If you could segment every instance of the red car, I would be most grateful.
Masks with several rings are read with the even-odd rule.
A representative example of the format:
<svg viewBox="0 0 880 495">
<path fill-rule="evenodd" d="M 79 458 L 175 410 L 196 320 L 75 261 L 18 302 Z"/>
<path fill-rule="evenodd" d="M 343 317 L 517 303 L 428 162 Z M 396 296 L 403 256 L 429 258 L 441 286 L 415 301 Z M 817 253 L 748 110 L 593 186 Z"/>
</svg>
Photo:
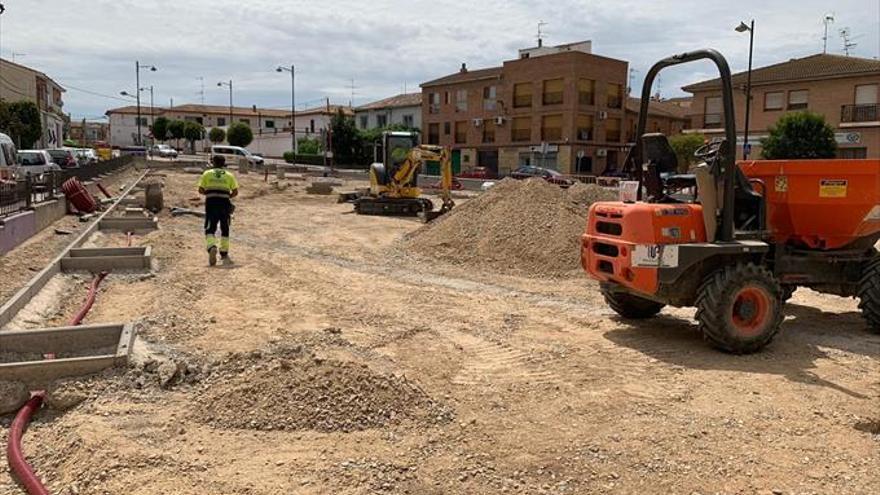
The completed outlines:
<svg viewBox="0 0 880 495">
<path fill-rule="evenodd" d="M 574 181 L 565 177 L 559 172 L 555 170 L 545 168 L 530 166 L 524 166 L 517 169 L 510 174 L 510 177 L 515 179 L 522 180 L 535 177 L 542 178 L 548 182 L 564 187 L 569 187 L 574 184 Z"/>
<path fill-rule="evenodd" d="M 458 178 L 479 179 L 493 179 L 494 177 L 490 170 L 484 167 L 475 167 L 470 171 L 461 173 L 457 175 Z"/>
<path fill-rule="evenodd" d="M 62 168 L 79 168 L 79 163 L 71 150 L 67 149 L 50 149 L 52 150 L 47 150 L 53 161 L 57 165 Z"/>
</svg>

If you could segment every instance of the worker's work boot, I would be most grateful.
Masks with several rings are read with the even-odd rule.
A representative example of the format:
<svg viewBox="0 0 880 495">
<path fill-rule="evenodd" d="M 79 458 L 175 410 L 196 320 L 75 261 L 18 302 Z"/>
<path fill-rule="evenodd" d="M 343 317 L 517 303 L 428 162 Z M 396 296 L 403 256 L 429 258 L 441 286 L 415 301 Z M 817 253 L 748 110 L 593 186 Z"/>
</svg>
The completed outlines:
<svg viewBox="0 0 880 495">
<path fill-rule="evenodd" d="M 229 255 L 228 253 L 221 253 L 221 260 L 223 265 L 226 266 L 230 266 L 234 264 L 234 263 L 232 259 Z"/>
<path fill-rule="evenodd" d="M 209 248 L 208 252 L 209 254 L 209 265 L 214 267 L 217 263 L 217 250 L 216 246 L 212 246 L 214 247 Z"/>
</svg>

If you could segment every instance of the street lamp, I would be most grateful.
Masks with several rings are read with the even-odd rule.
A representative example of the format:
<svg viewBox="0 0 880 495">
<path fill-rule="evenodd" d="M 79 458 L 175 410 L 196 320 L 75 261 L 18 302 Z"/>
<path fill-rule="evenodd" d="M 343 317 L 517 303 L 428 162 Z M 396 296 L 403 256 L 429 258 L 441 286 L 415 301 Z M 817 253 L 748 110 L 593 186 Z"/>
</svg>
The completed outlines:
<svg viewBox="0 0 880 495">
<path fill-rule="evenodd" d="M 291 78 L 291 143 L 294 156 L 297 154 L 298 149 L 295 133 L 296 128 L 295 113 L 295 67 L 292 63 L 289 68 L 279 65 L 276 69 L 277 73 L 282 73 L 285 71 L 289 71 Z"/>
<path fill-rule="evenodd" d="M 141 116 L 140 91 L 136 91 L 137 109 L 137 132 L 138 140 L 137 145 L 142 145 Z M 158 69 L 154 66 L 150 65 L 142 65 L 136 60 L 136 88 L 140 89 L 140 74 L 141 70 L 147 70 L 154 72 Z"/>
<path fill-rule="evenodd" d="M 748 31 L 750 34 L 749 57 L 747 77 L 746 96 L 745 119 L 744 139 L 743 150 L 743 159 L 748 160 L 750 149 L 748 137 L 749 133 L 751 94 L 751 86 L 752 66 L 754 39 L 754 32 L 755 22 L 753 18 L 748 26 L 745 22 L 741 22 L 734 30 L 740 33 Z"/>
<path fill-rule="evenodd" d="M 231 126 L 233 119 L 233 82 L 231 79 L 227 82 L 218 82 L 217 85 L 219 87 L 228 86 L 229 90 L 229 121 L 227 126 Z"/>
</svg>

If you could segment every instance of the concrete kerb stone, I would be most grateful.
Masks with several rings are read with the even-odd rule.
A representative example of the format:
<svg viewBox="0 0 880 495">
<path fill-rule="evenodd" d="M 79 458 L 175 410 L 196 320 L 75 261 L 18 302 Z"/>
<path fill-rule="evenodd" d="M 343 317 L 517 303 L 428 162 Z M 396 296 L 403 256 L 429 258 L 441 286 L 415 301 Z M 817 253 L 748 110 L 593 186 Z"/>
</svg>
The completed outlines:
<svg viewBox="0 0 880 495">
<path fill-rule="evenodd" d="M 61 272 L 61 260 L 69 255 L 69 251 L 82 245 L 92 234 L 98 230 L 100 223 L 119 205 L 121 198 L 129 194 L 132 188 L 142 180 L 147 172 L 144 172 L 132 185 L 128 187 L 114 203 L 94 221 L 77 237 L 47 266 L 39 272 L 21 289 L 0 307 L 0 329 L 8 324 L 15 316 L 46 284 L 52 277 Z"/>
<path fill-rule="evenodd" d="M 87 271 L 93 273 L 98 273 L 104 271 L 149 271 L 151 267 L 151 246 L 138 246 L 136 247 L 108 248 L 77 248 L 69 250 L 69 256 L 61 259 L 61 271 L 65 273 L 80 271 Z"/>
<path fill-rule="evenodd" d="M 105 231 L 111 230 L 113 231 L 132 232 L 137 234 L 141 234 L 153 231 L 158 229 L 158 219 L 155 217 L 150 218 L 142 217 L 108 217 L 100 220 L 98 230 Z"/>
<path fill-rule="evenodd" d="M 24 356 L 44 356 L 48 354 L 59 356 L 55 359 L 24 360 L 15 362 L 0 363 L 0 380 L 23 382 L 32 390 L 43 387 L 60 378 L 93 374 L 114 366 L 126 365 L 131 353 L 136 333 L 132 323 L 120 324 L 116 323 L 30 330 L 0 332 L 0 348 L 9 353 L 20 353 Z"/>
</svg>

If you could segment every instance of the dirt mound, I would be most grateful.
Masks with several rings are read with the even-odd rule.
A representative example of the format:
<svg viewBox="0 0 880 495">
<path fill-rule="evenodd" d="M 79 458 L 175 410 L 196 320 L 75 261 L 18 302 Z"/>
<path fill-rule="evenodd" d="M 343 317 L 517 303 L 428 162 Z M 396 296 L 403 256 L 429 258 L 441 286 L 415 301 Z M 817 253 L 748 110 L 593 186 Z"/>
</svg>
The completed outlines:
<svg viewBox="0 0 880 495">
<path fill-rule="evenodd" d="M 342 431 L 348 432 L 380 427 L 405 419 L 424 420 L 429 422 L 449 420 L 451 414 L 431 400 L 424 392 L 402 377 L 378 374 L 365 365 L 341 361 L 323 359 L 307 353 L 297 355 L 277 356 L 263 356 L 249 366 L 234 361 L 224 366 L 208 381 L 206 390 L 197 400 L 196 419 L 216 427 L 264 430 L 314 430 L 324 432 Z"/>
<path fill-rule="evenodd" d="M 593 202 L 616 199 L 617 192 L 594 185 L 576 184 L 570 188 L 564 189 L 540 179 L 522 181 L 504 179 L 484 194 L 455 208 L 451 213 L 412 233 L 405 241 L 407 251 L 457 264 L 487 266 L 503 272 L 542 276 L 558 276 L 579 269 L 579 239 L 584 230 L 588 208 Z"/>
</svg>

